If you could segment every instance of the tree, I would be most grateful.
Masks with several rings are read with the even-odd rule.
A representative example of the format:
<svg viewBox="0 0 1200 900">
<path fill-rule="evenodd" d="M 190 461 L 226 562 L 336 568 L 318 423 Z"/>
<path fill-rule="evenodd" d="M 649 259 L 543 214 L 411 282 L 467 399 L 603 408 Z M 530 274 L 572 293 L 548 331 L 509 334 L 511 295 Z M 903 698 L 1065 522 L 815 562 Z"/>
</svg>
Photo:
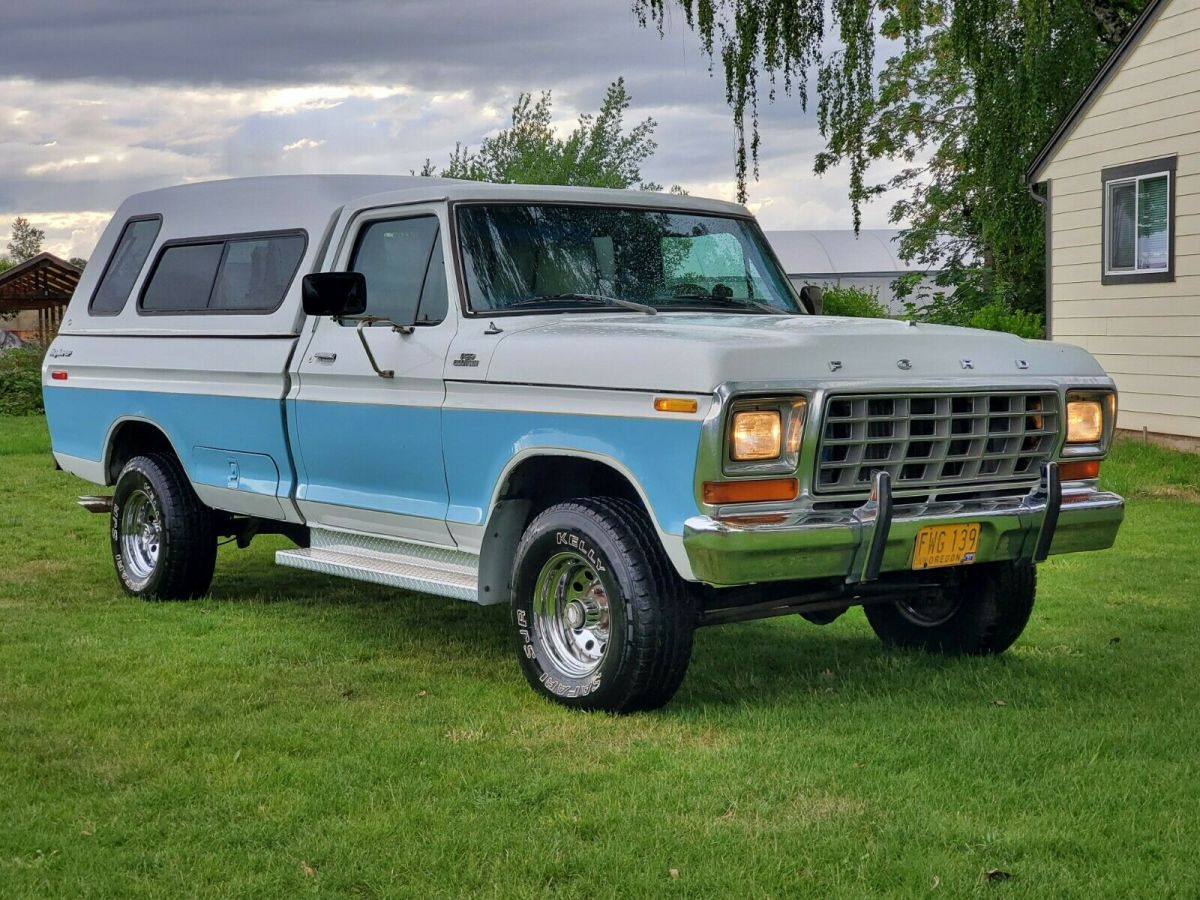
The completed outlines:
<svg viewBox="0 0 1200 900">
<path fill-rule="evenodd" d="M 88 260 L 80 257 L 72 257 L 67 261 L 82 272 L 86 267 Z"/>
<path fill-rule="evenodd" d="M 575 128 L 564 138 L 557 137 L 552 125 L 552 97 L 549 91 L 543 92 L 535 103 L 530 93 L 520 94 L 512 110 L 511 124 L 497 135 L 484 139 L 475 153 L 460 142 L 451 155 L 449 165 L 438 174 L 444 177 L 503 183 L 574 185 L 614 188 L 642 187 L 648 189 L 661 189 L 656 185 L 642 183 L 640 167 L 657 149 L 652 136 L 657 123 L 649 117 L 626 131 L 623 118 L 631 103 L 622 78 L 609 85 L 598 114 L 581 114 Z M 419 174 L 434 175 L 436 169 L 427 159 Z"/>
<path fill-rule="evenodd" d="M 26 218 L 18 216 L 12 223 L 12 236 L 7 246 L 10 257 L 15 263 L 23 262 L 39 254 L 45 237 L 45 232 L 32 226 Z"/>
<path fill-rule="evenodd" d="M 720 58 L 739 142 L 735 166 L 742 198 L 749 177 L 758 175 L 760 72 L 767 76 L 767 102 L 775 101 L 777 89 L 797 96 L 803 109 L 815 90 L 818 125 L 828 144 L 813 165 L 818 175 L 841 163 L 848 167 L 853 225 L 858 229 L 863 203 L 891 188 L 906 194 L 890 211 L 893 222 L 909 221 L 899 250 L 903 258 L 942 266 L 941 284 L 954 287 L 958 312 L 943 303 L 941 316 L 962 318 L 993 302 L 1017 309 L 1041 309 L 1043 293 L 1043 211 L 1025 189 L 1022 172 L 1079 95 L 1146 0 L 1059 0 L 1055 3 L 1014 0 L 831 0 L 832 23 L 827 29 L 825 0 L 634 0 L 641 23 L 663 25 L 669 4 L 679 6 L 710 57 Z M 883 160 L 903 162 L 901 174 L 877 184 L 868 179 L 871 164 Z M 875 52 L 880 38 L 898 43 L 898 53 L 878 67 Z M 809 71 L 816 70 L 816 85 L 808 84 Z"/>
</svg>

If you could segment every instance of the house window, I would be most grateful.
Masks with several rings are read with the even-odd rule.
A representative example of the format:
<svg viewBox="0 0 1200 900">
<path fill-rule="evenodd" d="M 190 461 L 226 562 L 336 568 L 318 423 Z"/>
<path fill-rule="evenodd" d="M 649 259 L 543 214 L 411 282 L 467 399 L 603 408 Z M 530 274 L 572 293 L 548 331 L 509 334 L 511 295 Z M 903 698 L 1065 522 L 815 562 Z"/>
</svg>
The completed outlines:
<svg viewBox="0 0 1200 900">
<path fill-rule="evenodd" d="M 1104 205 L 1104 243 L 1102 283 L 1171 281 L 1174 277 L 1174 198 L 1175 158 L 1170 158 L 1103 170 L 1102 174 Z"/>
</svg>

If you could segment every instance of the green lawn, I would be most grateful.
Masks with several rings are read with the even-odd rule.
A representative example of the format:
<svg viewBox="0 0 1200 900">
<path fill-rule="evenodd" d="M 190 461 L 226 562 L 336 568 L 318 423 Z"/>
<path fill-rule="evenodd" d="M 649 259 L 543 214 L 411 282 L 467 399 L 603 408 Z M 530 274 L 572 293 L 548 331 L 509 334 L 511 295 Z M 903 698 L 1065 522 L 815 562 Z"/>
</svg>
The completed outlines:
<svg viewBox="0 0 1200 900">
<path fill-rule="evenodd" d="M 106 519 L 78 510 L 72 499 L 94 489 L 52 468 L 42 419 L 0 419 L 0 896 L 249 896 L 813 896 L 1194 897 L 1200 894 L 1200 577 L 1200 458 L 1124 443 L 1104 474 L 1133 500 L 1116 549 L 1054 560 L 1042 568 L 1039 606 L 1025 636 L 1001 659 L 946 660 L 881 650 L 857 609 L 825 629 L 791 618 L 702 630 L 683 689 L 665 711 L 622 718 L 572 713 L 537 699 L 526 687 L 507 641 L 506 612 L 275 568 L 275 539 L 259 539 L 249 551 L 223 547 L 211 599 L 192 603 L 143 604 L 119 593 L 107 554 Z"/>
</svg>

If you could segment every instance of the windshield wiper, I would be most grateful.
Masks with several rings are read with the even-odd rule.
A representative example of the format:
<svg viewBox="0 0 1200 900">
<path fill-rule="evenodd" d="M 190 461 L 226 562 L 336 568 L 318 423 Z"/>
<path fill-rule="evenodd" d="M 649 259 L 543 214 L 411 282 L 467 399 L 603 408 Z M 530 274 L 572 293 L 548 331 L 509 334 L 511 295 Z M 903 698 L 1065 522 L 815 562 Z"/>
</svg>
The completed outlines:
<svg viewBox="0 0 1200 900">
<path fill-rule="evenodd" d="M 524 298 L 508 305 L 509 308 L 534 306 L 546 301 L 568 300 L 590 304 L 621 307 L 642 312 L 651 315 L 656 315 L 658 311 L 655 307 L 617 297 L 590 293 L 568 292 L 554 295 Z"/>
<path fill-rule="evenodd" d="M 719 307 L 748 308 L 755 308 L 774 315 L 782 315 L 787 316 L 792 314 L 785 311 L 755 300 L 747 298 L 725 298 L 704 294 L 675 294 L 672 299 L 697 300 Z"/>
</svg>

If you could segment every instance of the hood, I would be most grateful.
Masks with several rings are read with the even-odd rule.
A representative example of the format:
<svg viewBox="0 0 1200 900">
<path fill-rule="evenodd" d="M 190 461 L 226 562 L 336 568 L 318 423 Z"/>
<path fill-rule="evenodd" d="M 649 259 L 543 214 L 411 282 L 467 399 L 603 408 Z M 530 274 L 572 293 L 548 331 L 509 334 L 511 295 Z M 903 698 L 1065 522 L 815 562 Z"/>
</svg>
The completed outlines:
<svg viewBox="0 0 1200 900">
<path fill-rule="evenodd" d="M 684 313 L 661 313 L 654 317 L 631 313 L 557 315 L 552 321 L 508 334 L 496 346 L 486 376 L 488 381 L 701 393 L 710 393 L 722 382 L 895 380 L 899 384 L 915 384 L 927 379 L 982 379 L 1005 383 L 1060 376 L 1103 377 L 1105 373 L 1086 350 L 1066 344 L 1027 340 L 1003 333 L 887 320 L 838 317 Z"/>
</svg>

